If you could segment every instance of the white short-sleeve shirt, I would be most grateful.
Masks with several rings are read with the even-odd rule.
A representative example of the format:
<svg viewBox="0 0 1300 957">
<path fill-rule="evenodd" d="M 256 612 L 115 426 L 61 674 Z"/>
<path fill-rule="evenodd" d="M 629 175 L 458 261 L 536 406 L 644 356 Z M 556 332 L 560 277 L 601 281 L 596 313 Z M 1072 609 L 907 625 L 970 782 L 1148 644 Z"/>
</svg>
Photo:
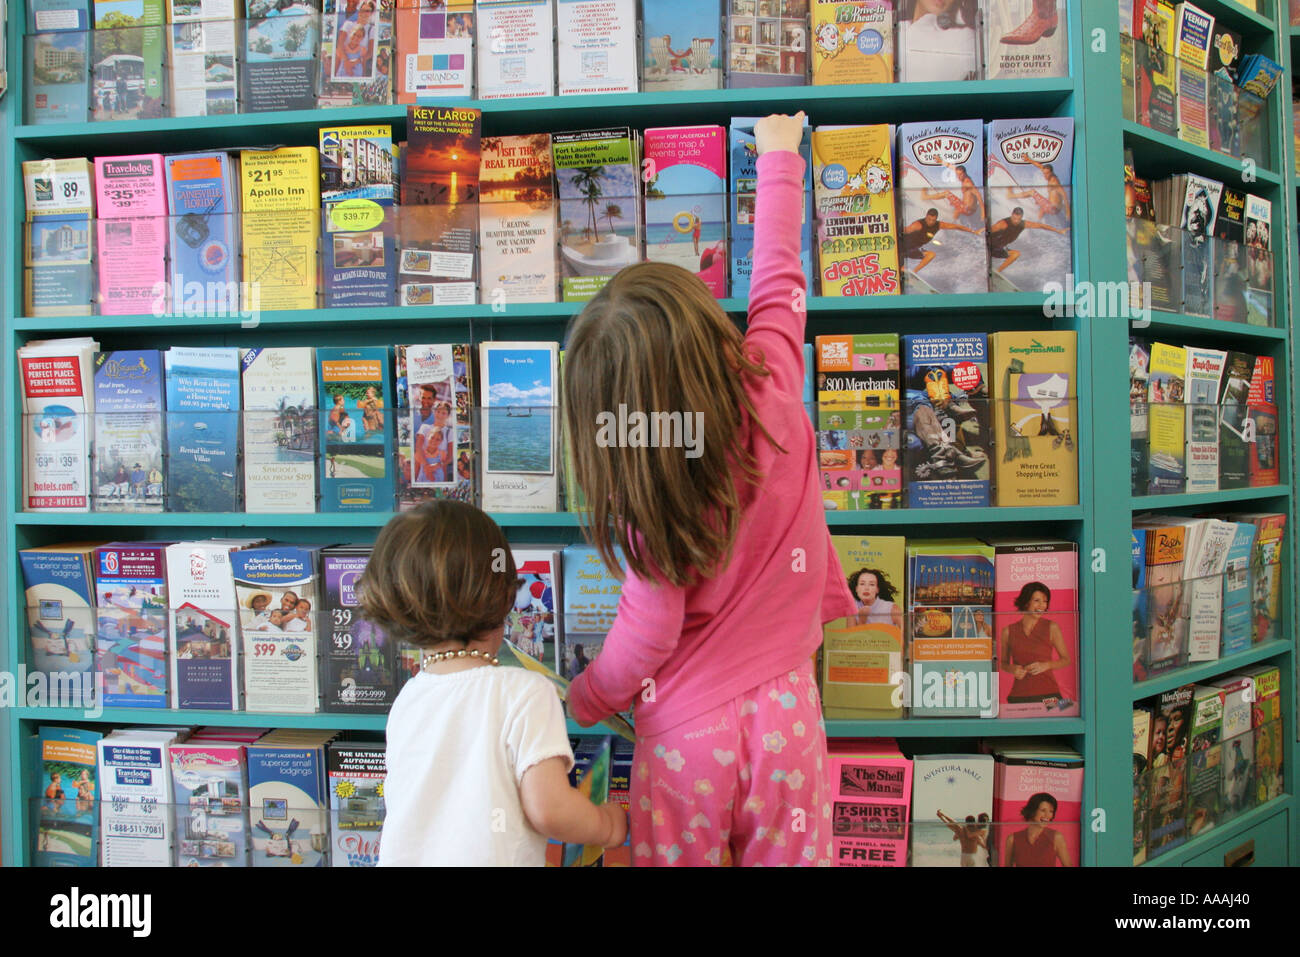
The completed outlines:
<svg viewBox="0 0 1300 957">
<path fill-rule="evenodd" d="M 544 866 L 547 840 L 526 821 L 518 788 L 525 771 L 544 760 L 560 755 L 572 770 L 573 759 L 561 703 L 553 685 L 542 676 L 517 668 L 483 666 L 449 674 L 418 673 L 400 692 L 387 720 L 387 772 L 384 794 L 386 813 L 380 844 L 379 866 Z"/>
</svg>

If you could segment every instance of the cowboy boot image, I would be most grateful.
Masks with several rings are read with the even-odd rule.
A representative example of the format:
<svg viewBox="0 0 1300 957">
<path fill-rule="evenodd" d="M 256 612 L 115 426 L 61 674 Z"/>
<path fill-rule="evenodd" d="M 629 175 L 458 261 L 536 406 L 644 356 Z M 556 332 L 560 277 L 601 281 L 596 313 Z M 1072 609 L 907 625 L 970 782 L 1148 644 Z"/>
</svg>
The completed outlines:
<svg viewBox="0 0 1300 957">
<path fill-rule="evenodd" d="M 1033 12 L 1012 32 L 1002 36 L 1001 42 L 1010 45 L 1031 45 L 1046 37 L 1051 37 L 1056 31 L 1058 20 L 1056 0 L 1034 0 Z"/>
</svg>

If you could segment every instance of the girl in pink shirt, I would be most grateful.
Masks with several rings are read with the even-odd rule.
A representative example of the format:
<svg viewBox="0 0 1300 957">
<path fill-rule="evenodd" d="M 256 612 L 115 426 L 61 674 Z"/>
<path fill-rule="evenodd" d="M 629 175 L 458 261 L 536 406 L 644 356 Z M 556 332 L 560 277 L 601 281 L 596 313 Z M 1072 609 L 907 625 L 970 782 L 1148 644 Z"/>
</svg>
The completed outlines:
<svg viewBox="0 0 1300 957">
<path fill-rule="evenodd" d="M 587 533 L 610 568 L 616 568 L 613 546 L 621 546 L 628 566 L 617 617 L 600 654 L 571 685 L 570 712 L 585 725 L 635 704 L 638 737 L 632 781 L 631 836 L 634 864 L 829 864 L 831 834 L 825 734 L 811 658 L 821 642 L 821 623 L 854 614 L 855 608 L 826 528 L 817 481 L 814 433 L 802 402 L 805 280 L 799 261 L 805 165 L 797 151 L 803 132 L 803 114 L 769 117 L 756 124 L 758 187 L 748 331 L 743 337 L 700 279 L 675 266 L 649 262 L 622 269 L 574 321 L 568 335 L 564 411 L 577 482 L 590 506 Z"/>
</svg>

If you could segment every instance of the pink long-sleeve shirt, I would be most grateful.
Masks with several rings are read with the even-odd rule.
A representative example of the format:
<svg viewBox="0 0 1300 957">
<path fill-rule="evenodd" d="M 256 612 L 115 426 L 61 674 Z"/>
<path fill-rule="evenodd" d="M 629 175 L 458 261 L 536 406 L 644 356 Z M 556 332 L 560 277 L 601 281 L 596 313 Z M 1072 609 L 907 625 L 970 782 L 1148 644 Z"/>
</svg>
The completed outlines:
<svg viewBox="0 0 1300 957">
<path fill-rule="evenodd" d="M 745 346 L 749 353 L 761 352 L 770 377 L 746 377 L 746 388 L 758 417 L 785 453 L 776 450 L 760 430 L 750 428 L 744 440 L 764 475 L 760 487 L 741 486 L 742 514 L 728 565 L 715 578 L 684 588 L 627 573 L 616 619 L 597 659 L 574 681 L 569 694 L 570 713 L 586 726 L 635 702 L 638 734 L 656 735 L 711 709 L 780 674 L 804 665 L 819 646 L 824 622 L 854 614 L 854 605 L 826 526 L 817 479 L 814 432 L 802 401 L 804 317 L 801 310 L 806 284 L 799 260 L 805 162 L 795 151 L 772 151 L 759 157 L 753 272 Z"/>
</svg>

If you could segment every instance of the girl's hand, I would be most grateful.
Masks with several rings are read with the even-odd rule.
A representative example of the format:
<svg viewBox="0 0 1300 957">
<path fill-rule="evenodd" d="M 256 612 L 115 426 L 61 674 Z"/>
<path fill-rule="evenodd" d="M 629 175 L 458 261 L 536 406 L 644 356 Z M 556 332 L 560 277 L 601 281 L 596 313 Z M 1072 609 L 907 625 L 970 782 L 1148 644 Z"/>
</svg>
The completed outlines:
<svg viewBox="0 0 1300 957">
<path fill-rule="evenodd" d="M 773 114 L 759 120 L 755 127 L 756 148 L 759 156 L 767 152 L 779 150 L 798 152 L 803 136 L 805 113 L 801 111 L 792 117 L 782 114 Z"/>
<path fill-rule="evenodd" d="M 603 845 L 606 849 L 622 846 L 626 841 L 628 834 L 628 824 L 627 815 L 620 804 L 608 803 L 600 807 L 607 820 L 609 828 L 609 836 Z"/>
</svg>

